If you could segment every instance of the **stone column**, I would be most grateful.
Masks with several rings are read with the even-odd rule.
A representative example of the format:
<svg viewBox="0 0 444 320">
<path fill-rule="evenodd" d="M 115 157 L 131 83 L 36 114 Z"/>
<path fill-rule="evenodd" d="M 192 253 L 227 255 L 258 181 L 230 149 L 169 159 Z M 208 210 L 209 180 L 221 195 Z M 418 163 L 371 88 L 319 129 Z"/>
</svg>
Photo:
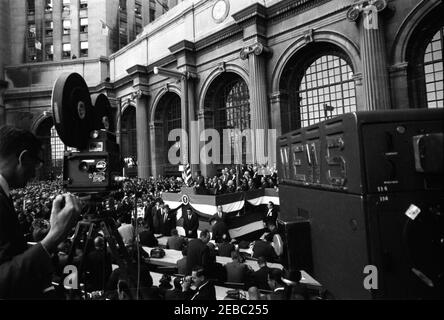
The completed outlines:
<svg viewBox="0 0 444 320">
<path fill-rule="evenodd" d="M 150 129 L 150 142 L 151 164 L 151 170 L 152 176 L 156 177 L 163 174 L 163 171 L 161 167 L 162 163 L 162 158 L 164 151 L 165 146 L 161 145 L 163 140 L 163 121 L 155 121 L 150 123 L 149 127 Z"/>
<path fill-rule="evenodd" d="M 137 152 L 138 174 L 138 178 L 146 179 L 150 177 L 150 155 L 148 123 L 149 115 L 149 111 L 148 100 L 149 96 L 141 90 L 137 90 L 135 94 L 136 108 L 136 117 L 137 139 Z"/>
<path fill-rule="evenodd" d="M 361 35 L 360 40 L 361 56 L 363 67 L 363 82 L 364 104 L 366 110 L 372 110 L 391 109 L 390 88 L 388 73 L 387 54 L 384 36 L 384 28 L 381 13 L 387 6 L 386 0 L 371 0 L 363 2 L 358 2 L 351 7 L 348 13 L 349 20 L 354 21 L 358 21 Z"/>
<path fill-rule="evenodd" d="M 289 118 L 287 117 L 288 113 L 288 92 L 279 91 L 272 94 L 270 98 L 270 104 L 271 124 L 271 128 L 275 128 L 277 131 L 277 135 L 279 136 L 283 133 L 290 131 L 290 127 Z"/>
<path fill-rule="evenodd" d="M 213 118 L 214 113 L 212 110 L 206 109 L 200 109 L 198 114 L 199 130 L 199 137 L 202 132 L 208 127 L 209 127 L 211 122 Z M 205 176 L 209 176 L 211 177 L 217 174 L 217 172 L 216 168 L 214 164 L 209 165 L 209 164 L 200 163 L 200 170 L 202 175 Z M 205 142 L 200 142 L 199 140 L 199 153 L 203 148 L 205 144 Z"/>
<path fill-rule="evenodd" d="M 7 82 L 0 79 L 0 126 L 1 126 L 6 124 L 6 107 L 2 104 L 4 104 L 4 101 L 3 96 L 8 84 Z"/>
<path fill-rule="evenodd" d="M 266 66 L 265 53 L 270 51 L 265 46 L 260 43 L 255 43 L 253 45 L 243 48 L 240 55 L 242 60 L 249 59 L 250 95 L 251 129 L 253 130 L 255 137 L 255 142 L 253 152 L 253 162 L 260 164 L 264 164 L 268 161 L 265 156 L 267 144 L 267 131 L 269 127 L 268 102 L 266 76 Z"/>
</svg>

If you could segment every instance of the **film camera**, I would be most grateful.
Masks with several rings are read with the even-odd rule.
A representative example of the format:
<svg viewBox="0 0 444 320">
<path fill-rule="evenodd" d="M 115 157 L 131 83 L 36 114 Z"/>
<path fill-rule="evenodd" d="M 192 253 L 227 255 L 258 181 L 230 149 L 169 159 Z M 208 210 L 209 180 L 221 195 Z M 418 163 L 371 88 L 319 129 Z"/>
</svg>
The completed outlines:
<svg viewBox="0 0 444 320">
<path fill-rule="evenodd" d="M 72 242 L 68 259 L 68 264 L 72 264 L 77 249 L 82 249 L 83 253 L 79 263 L 79 280 L 88 283 L 83 259 L 91 249 L 94 238 L 96 238 L 101 230 L 107 245 L 103 246 L 105 254 L 108 246 L 114 259 L 122 270 L 126 270 L 131 261 L 129 254 L 118 231 L 115 220 L 103 211 L 101 204 L 108 192 L 115 190 L 124 179 L 119 176 L 123 168 L 123 163 L 114 132 L 110 102 L 104 94 L 90 95 L 88 87 L 82 76 L 76 73 L 64 73 L 55 82 L 52 94 L 52 107 L 54 124 L 58 134 L 63 143 L 71 149 L 65 152 L 63 160 L 63 185 L 67 191 L 79 194 L 85 194 L 89 196 L 84 198 L 83 220 L 78 222 Z"/>
<path fill-rule="evenodd" d="M 52 96 L 52 104 L 53 118 L 56 130 L 64 144 L 71 148 L 65 152 L 63 160 L 63 180 L 65 189 L 72 192 L 81 192 L 85 193 L 110 191 L 117 186 L 116 178 L 121 174 L 123 166 L 119 148 L 114 132 L 110 102 L 104 94 L 91 95 L 83 77 L 76 73 L 67 73 L 61 75 L 57 80 L 54 86 Z"/>
</svg>

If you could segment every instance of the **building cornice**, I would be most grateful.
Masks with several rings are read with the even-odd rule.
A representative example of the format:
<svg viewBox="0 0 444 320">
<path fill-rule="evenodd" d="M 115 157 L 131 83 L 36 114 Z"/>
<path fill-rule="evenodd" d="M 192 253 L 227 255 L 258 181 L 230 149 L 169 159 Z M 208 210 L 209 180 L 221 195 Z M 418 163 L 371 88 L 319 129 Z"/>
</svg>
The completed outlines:
<svg viewBox="0 0 444 320">
<path fill-rule="evenodd" d="M 268 8 L 267 9 L 267 13 L 268 23 L 271 24 L 275 23 L 294 15 L 308 10 L 314 7 L 319 6 L 331 0 L 284 0 L 277 3 Z"/>
<path fill-rule="evenodd" d="M 242 34 L 243 30 L 238 25 L 234 24 L 224 28 L 224 29 L 196 42 L 195 47 L 196 51 L 200 51 L 206 48 L 216 44 L 226 39 L 232 38 L 234 36 L 238 34 Z"/>
<path fill-rule="evenodd" d="M 232 15 L 237 24 L 244 28 L 248 26 L 256 24 L 256 25 L 260 25 L 265 26 L 267 22 L 267 9 L 262 4 L 256 3 Z"/>
<path fill-rule="evenodd" d="M 155 67 L 166 67 L 176 62 L 177 60 L 175 56 L 171 54 L 149 65 L 148 65 L 147 69 L 149 74 L 153 73 L 154 66 Z"/>
<path fill-rule="evenodd" d="M 109 63 L 110 59 L 104 56 L 101 56 L 97 58 L 88 59 L 90 58 L 83 58 L 68 60 L 69 59 L 58 61 L 41 62 L 27 63 L 15 65 L 11 65 L 5 66 L 6 71 L 7 70 L 20 68 L 46 66 L 44 67 L 51 66 L 61 66 L 81 64 L 90 63 L 99 63 L 97 62 Z"/>
</svg>

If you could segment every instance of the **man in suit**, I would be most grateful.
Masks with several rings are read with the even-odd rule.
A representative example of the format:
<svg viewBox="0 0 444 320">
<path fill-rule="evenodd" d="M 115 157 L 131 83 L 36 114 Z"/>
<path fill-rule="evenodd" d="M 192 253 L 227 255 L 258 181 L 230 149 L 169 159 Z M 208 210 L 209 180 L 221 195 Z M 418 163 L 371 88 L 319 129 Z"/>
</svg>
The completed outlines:
<svg viewBox="0 0 444 320">
<path fill-rule="evenodd" d="M 171 230 L 176 228 L 176 218 L 175 214 L 171 212 L 169 207 L 168 205 L 164 205 L 162 212 L 162 216 L 160 224 L 161 234 L 165 236 L 170 236 L 171 234 Z"/>
<path fill-rule="evenodd" d="M 186 245 L 186 241 L 184 237 L 179 236 L 178 232 L 176 228 L 175 228 L 171 230 L 171 235 L 167 240 L 166 249 L 178 250 L 182 250 L 185 246 Z"/>
<path fill-rule="evenodd" d="M 286 290 L 287 290 L 286 286 L 282 279 L 283 278 L 283 274 L 282 270 L 273 268 L 269 271 L 268 278 L 268 283 L 270 287 L 273 291 L 268 297 L 268 300 L 287 300 L 287 294 Z"/>
<path fill-rule="evenodd" d="M 205 268 L 200 266 L 197 266 L 193 268 L 191 277 L 186 277 L 182 285 L 183 290 L 188 298 L 188 300 L 195 300 L 199 301 L 206 300 L 206 301 L 211 300 L 216 300 L 216 293 L 214 285 L 207 278 L 207 272 Z M 193 290 L 190 289 L 192 282 L 197 289 Z"/>
<path fill-rule="evenodd" d="M 85 268 L 87 272 L 87 290 L 91 291 L 104 290 L 107 283 L 112 272 L 111 255 L 106 249 L 104 240 L 101 236 L 94 238 L 94 250 L 88 253 L 85 260 Z"/>
<path fill-rule="evenodd" d="M 46 292 L 51 289 L 51 279 L 53 268 L 51 256 L 55 251 L 59 243 L 65 240 L 80 215 L 80 201 L 71 194 L 59 195 L 54 199 L 50 220 L 50 231 L 41 242 L 28 249 L 24 236 L 21 230 L 10 193 L 10 188 L 23 188 L 35 176 L 36 170 L 43 162 L 38 158 L 41 151 L 41 145 L 38 139 L 30 132 L 8 126 L 0 127 L 0 299 L 35 299 L 42 298 Z"/>
<path fill-rule="evenodd" d="M 232 262 L 227 263 L 225 266 L 227 277 L 227 282 L 238 283 L 245 283 L 247 282 L 252 271 L 248 266 L 240 261 L 239 253 L 235 251 L 233 251 L 231 255 L 232 259 Z"/>
<path fill-rule="evenodd" d="M 211 218 L 209 222 L 210 222 L 212 233 L 212 241 L 213 239 L 216 243 L 220 243 L 223 242 L 223 238 L 228 239 L 228 241 L 230 241 L 230 237 L 228 228 L 225 223 L 221 220 L 218 221 L 217 219 L 213 218 Z"/>
<path fill-rule="evenodd" d="M 185 237 L 190 238 L 197 238 L 197 232 L 199 225 L 199 219 L 197 215 L 189 209 L 187 209 L 185 215 L 183 215 L 183 227 L 185 231 Z"/>
<path fill-rule="evenodd" d="M 200 239 L 194 239 L 189 242 L 187 248 L 187 275 L 191 274 L 191 272 L 195 266 L 207 267 L 210 262 L 210 250 L 207 244 L 210 240 L 210 234 L 208 230 L 203 230 L 200 235 Z"/>
<path fill-rule="evenodd" d="M 160 200 L 158 200 L 157 199 L 156 204 L 152 209 L 151 213 L 151 217 L 152 223 L 150 227 L 154 234 L 159 234 L 161 233 L 160 226 L 162 215 L 162 209 Z"/>
<path fill-rule="evenodd" d="M 222 180 L 223 179 L 218 179 L 217 182 L 217 184 L 214 191 L 214 195 L 226 194 L 226 186 Z"/>
<path fill-rule="evenodd" d="M 212 218 L 216 219 L 216 220 L 225 222 L 226 223 L 227 214 L 224 212 L 223 211 L 223 207 L 220 205 L 217 206 L 217 211 L 213 216 Z"/>
<path fill-rule="evenodd" d="M 275 224 L 277 224 L 276 223 L 278 216 L 278 211 L 276 207 L 275 209 L 274 203 L 270 201 L 267 206 L 268 208 L 264 221 L 266 223 L 271 222 Z"/>
<path fill-rule="evenodd" d="M 253 285 L 263 290 L 271 290 L 271 289 L 268 284 L 268 275 L 270 271 L 270 269 L 267 265 L 266 259 L 263 256 L 259 257 L 257 262 L 260 269 L 256 271 L 252 274 L 251 279 L 251 283 L 252 287 Z"/>
<path fill-rule="evenodd" d="M 233 243 L 228 240 L 228 238 L 223 238 L 221 243 L 217 243 L 218 253 L 219 256 L 226 257 L 231 257 L 231 252 L 235 250 L 235 247 Z"/>
<path fill-rule="evenodd" d="M 178 277 L 176 277 L 173 282 L 174 284 L 174 289 L 172 290 L 167 290 L 165 293 L 165 300 L 185 300 L 186 297 L 183 291 L 182 290 L 182 279 Z"/>
<path fill-rule="evenodd" d="M 185 275 L 187 274 L 187 251 L 188 251 L 187 247 L 184 247 L 182 250 L 182 259 L 177 260 L 176 265 L 177 263 L 178 274 Z"/>
</svg>

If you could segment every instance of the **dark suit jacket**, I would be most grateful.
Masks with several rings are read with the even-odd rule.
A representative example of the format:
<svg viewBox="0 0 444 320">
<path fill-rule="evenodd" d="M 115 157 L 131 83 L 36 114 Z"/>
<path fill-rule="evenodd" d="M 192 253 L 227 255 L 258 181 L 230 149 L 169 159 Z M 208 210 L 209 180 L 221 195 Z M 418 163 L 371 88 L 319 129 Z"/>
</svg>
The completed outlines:
<svg viewBox="0 0 444 320">
<path fill-rule="evenodd" d="M 245 264 L 233 261 L 226 264 L 225 267 L 227 275 L 226 281 L 228 282 L 239 283 L 243 283 L 247 282 L 249 273 L 249 269 L 248 268 Z"/>
<path fill-rule="evenodd" d="M 202 240 L 198 239 L 194 239 L 189 242 L 187 250 L 187 275 L 191 274 L 193 267 L 198 266 L 207 267 L 210 262 L 210 252 L 209 248 Z"/>
<path fill-rule="evenodd" d="M 209 282 L 205 283 L 195 291 L 190 290 L 188 293 L 188 296 L 190 300 L 216 300 L 216 293 L 214 285 L 212 283 L 208 281 Z"/>
<path fill-rule="evenodd" d="M 183 227 L 185 230 L 185 236 L 189 238 L 197 238 L 197 232 L 199 225 L 199 219 L 197 215 L 198 214 L 192 213 L 191 220 L 188 219 L 188 216 L 185 212 L 183 215 Z M 191 231 L 191 233 L 188 232 Z"/>
<path fill-rule="evenodd" d="M 164 218 L 165 219 L 163 215 L 161 217 L 160 229 L 162 232 L 160 233 L 166 236 L 170 236 L 171 234 L 171 230 L 175 228 L 176 228 L 176 217 L 174 213 L 170 212 L 169 213 L 165 222 Z"/>
<path fill-rule="evenodd" d="M 166 249 L 181 250 L 186 244 L 185 238 L 184 238 L 180 236 L 172 236 L 167 239 Z"/>
<path fill-rule="evenodd" d="M 156 207 L 152 205 L 147 205 L 144 209 L 144 220 L 148 227 L 148 228 L 152 230 L 153 226 L 153 219 L 152 215 L 153 207 Z"/>
<path fill-rule="evenodd" d="M 149 230 L 145 230 L 145 231 L 140 232 L 139 237 L 140 243 L 142 246 L 153 247 L 157 247 L 158 245 L 158 241 L 156 237 L 154 236 L 153 232 Z"/>
<path fill-rule="evenodd" d="M 152 209 L 151 215 L 152 217 L 152 226 L 151 230 L 156 234 L 160 234 L 162 233 L 161 226 L 161 222 L 162 218 L 161 209 L 157 209 L 155 205 Z"/>
<path fill-rule="evenodd" d="M 269 295 L 269 300 L 287 300 L 287 295 L 286 290 L 275 290 L 274 292 Z"/>
<path fill-rule="evenodd" d="M 231 257 L 231 252 L 234 251 L 235 251 L 235 247 L 232 243 L 228 242 L 217 243 L 218 249 L 218 255 L 224 257 Z"/>
<path fill-rule="evenodd" d="M 278 211 L 276 207 L 273 207 L 272 212 L 271 210 L 271 215 L 268 215 L 269 210 L 268 208 L 265 214 L 264 221 L 266 222 L 271 221 L 275 223 L 278 217 Z"/>
<path fill-rule="evenodd" d="M 218 221 L 212 228 L 212 240 L 215 240 L 216 243 L 220 243 L 223 242 L 223 236 L 225 233 L 229 242 L 230 240 L 230 236 L 229 234 L 227 225 L 222 221 Z"/>
<path fill-rule="evenodd" d="M 267 290 L 271 290 L 268 284 L 268 274 L 270 270 L 269 266 L 265 266 L 254 272 L 251 277 L 251 281 L 250 286 L 255 286 L 259 289 Z"/>
<path fill-rule="evenodd" d="M 181 259 L 177 260 L 177 264 L 178 274 L 185 275 L 187 274 L 187 258 L 186 256 Z"/>
<path fill-rule="evenodd" d="M 217 220 L 218 221 L 222 221 L 226 223 L 227 221 L 226 222 L 227 218 L 227 214 L 226 212 L 222 212 L 222 217 L 219 217 L 218 213 L 217 212 L 211 217 Z"/>
<path fill-rule="evenodd" d="M 88 273 L 87 277 L 89 281 L 87 283 L 88 285 L 87 290 L 95 291 L 98 290 L 104 290 L 112 272 L 111 256 L 107 251 L 106 254 L 103 250 L 97 251 L 99 250 L 94 249 L 86 256 L 85 263 L 85 268 Z"/>
<path fill-rule="evenodd" d="M 50 286 L 53 267 L 51 258 L 40 243 L 27 250 L 27 246 L 22 232 L 12 203 L 0 187 L 0 299 L 35 299 L 42 298 L 42 291 Z"/>
<path fill-rule="evenodd" d="M 167 290 L 165 293 L 165 300 L 185 300 L 186 297 L 184 292 L 182 292 L 182 290 L 173 289 L 175 290 Z"/>
</svg>

